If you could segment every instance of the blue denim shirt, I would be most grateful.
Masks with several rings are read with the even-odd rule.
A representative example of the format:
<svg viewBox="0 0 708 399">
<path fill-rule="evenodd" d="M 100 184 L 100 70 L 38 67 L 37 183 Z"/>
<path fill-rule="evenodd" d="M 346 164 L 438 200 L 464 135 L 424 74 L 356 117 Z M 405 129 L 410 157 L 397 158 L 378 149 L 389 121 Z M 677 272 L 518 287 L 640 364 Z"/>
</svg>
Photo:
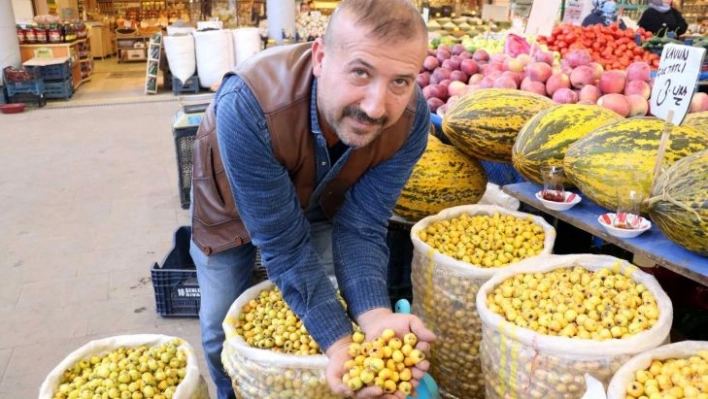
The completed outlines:
<svg viewBox="0 0 708 399">
<path fill-rule="evenodd" d="M 351 321 L 343 309 L 310 241 L 309 222 L 302 210 L 292 182 L 285 167 L 275 159 L 264 114 L 251 90 L 239 76 L 233 75 L 224 80 L 215 98 L 217 133 L 222 159 L 241 217 L 256 246 L 260 247 L 262 259 L 270 278 L 281 290 L 288 305 L 303 321 L 307 329 L 323 350 L 352 332 Z M 391 158 L 366 172 L 347 192 L 343 205 L 333 219 L 332 247 L 335 272 L 340 290 L 348 305 L 348 311 L 353 318 L 375 308 L 391 308 L 386 283 L 389 252 L 386 244 L 387 224 L 397 199 L 415 164 L 425 150 L 430 121 L 429 109 L 420 91 L 413 131 L 403 147 Z M 326 142 L 321 130 L 316 109 L 316 79 L 312 91 L 310 116 L 312 133 L 316 139 L 316 186 L 310 208 L 318 208 L 319 196 L 327 182 L 336 176 L 353 150 L 349 148 L 333 166 L 330 161 Z"/>
</svg>

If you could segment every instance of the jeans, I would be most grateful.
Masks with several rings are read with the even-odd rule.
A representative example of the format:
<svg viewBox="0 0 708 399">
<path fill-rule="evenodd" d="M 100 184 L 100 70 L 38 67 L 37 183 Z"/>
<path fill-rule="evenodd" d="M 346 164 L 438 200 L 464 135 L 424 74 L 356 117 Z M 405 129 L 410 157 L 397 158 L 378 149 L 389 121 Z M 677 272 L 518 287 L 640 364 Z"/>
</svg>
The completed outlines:
<svg viewBox="0 0 708 399">
<path fill-rule="evenodd" d="M 217 399 L 235 399 L 230 377 L 225 373 L 221 360 L 221 355 L 225 334 L 222 324 L 227 312 L 233 303 L 250 285 L 255 261 L 256 249 L 252 244 L 246 244 L 209 256 L 205 255 L 191 240 L 190 247 L 190 253 L 197 269 L 197 276 L 201 294 L 201 304 L 199 313 L 202 344 L 206 357 L 208 368 L 217 388 Z M 332 260 L 331 237 L 332 227 L 329 222 L 318 222 L 311 224 L 310 230 L 312 243 L 318 253 L 328 275 L 334 277 L 334 269 Z"/>
</svg>

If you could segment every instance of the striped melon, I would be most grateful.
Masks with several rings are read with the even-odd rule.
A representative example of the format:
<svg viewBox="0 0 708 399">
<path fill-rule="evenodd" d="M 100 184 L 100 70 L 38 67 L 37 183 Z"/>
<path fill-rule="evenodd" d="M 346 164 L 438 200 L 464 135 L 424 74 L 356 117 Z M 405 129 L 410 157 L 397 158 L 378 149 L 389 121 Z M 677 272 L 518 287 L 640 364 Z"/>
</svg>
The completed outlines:
<svg viewBox="0 0 708 399">
<path fill-rule="evenodd" d="M 708 256 L 708 149 L 682 159 L 678 161 L 661 174 L 648 202 L 650 216 L 659 229 L 670 239 L 685 248 L 704 256 Z"/>
<path fill-rule="evenodd" d="M 473 92 L 462 97 L 449 108 L 443 119 L 442 126 L 444 133 L 457 148 L 467 155 L 475 158 L 498 162 L 510 163 L 513 145 L 522 126 L 538 113 L 553 106 L 554 102 L 548 98 L 533 93 L 509 89 L 485 89 Z"/>
<path fill-rule="evenodd" d="M 704 112 L 692 113 L 687 115 L 682 123 L 682 125 L 686 126 L 690 126 L 695 128 L 708 134 L 708 111 L 702 111 Z"/>
<path fill-rule="evenodd" d="M 429 135 L 426 150 L 413 169 L 412 174 L 402 191 L 394 209 L 395 213 L 411 221 L 416 221 L 429 215 L 435 214 L 444 209 L 455 206 L 478 203 L 486 189 L 487 179 L 485 171 L 478 161 L 466 156 L 452 146 L 443 144 L 440 140 L 433 135 Z"/>
<path fill-rule="evenodd" d="M 555 166 L 562 165 L 565 153 L 569 145 L 602 125 L 622 119 L 617 113 L 596 105 L 561 104 L 540 112 L 521 128 L 512 151 L 512 159 L 514 168 L 528 180 L 542 185 L 540 169 L 544 166 L 551 165 Z"/>
<path fill-rule="evenodd" d="M 616 189 L 621 188 L 631 188 L 642 192 L 646 199 L 649 195 L 654 167 L 661 136 L 665 122 L 652 116 L 625 119 L 602 126 L 569 146 L 564 159 L 566 174 L 572 183 L 582 191 L 589 199 L 610 210 L 616 208 Z M 694 153 L 708 149 L 708 135 L 691 127 L 671 125 L 671 135 L 662 164 L 664 169 L 678 160 Z"/>
</svg>

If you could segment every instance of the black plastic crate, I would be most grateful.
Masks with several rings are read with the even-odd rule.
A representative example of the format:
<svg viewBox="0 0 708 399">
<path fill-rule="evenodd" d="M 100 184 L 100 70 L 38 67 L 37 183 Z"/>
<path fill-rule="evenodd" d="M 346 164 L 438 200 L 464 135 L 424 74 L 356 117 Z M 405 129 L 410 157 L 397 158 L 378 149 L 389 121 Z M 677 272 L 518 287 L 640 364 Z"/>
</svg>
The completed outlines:
<svg viewBox="0 0 708 399">
<path fill-rule="evenodd" d="M 163 317 L 198 317 L 201 299 L 201 295 L 195 265 L 189 253 L 191 237 L 191 226 L 182 226 L 175 231 L 173 247 L 164 259 L 161 265 L 156 263 L 152 266 L 151 275 L 155 295 L 156 307 L 156 312 Z M 257 249 L 251 284 L 257 284 L 267 279 L 267 273 L 261 262 L 260 252 Z"/>
<path fill-rule="evenodd" d="M 36 96 L 42 96 L 44 93 L 44 82 L 40 79 L 38 80 L 34 80 L 22 82 L 10 82 L 6 81 L 6 87 L 9 98 L 17 94 L 32 94 Z"/>
<path fill-rule="evenodd" d="M 155 263 L 151 270 L 152 281 L 155 294 L 156 308 L 157 313 L 164 317 L 198 317 L 201 297 L 194 263 L 189 253 L 189 249 L 191 237 L 191 227 L 183 226 L 176 230 L 174 237 L 174 245 L 161 264 Z"/>
<path fill-rule="evenodd" d="M 7 102 L 5 94 L 5 90 L 4 86 L 0 85 L 0 104 L 4 104 Z"/>
<path fill-rule="evenodd" d="M 35 103 L 40 108 L 46 106 L 46 99 L 43 93 L 39 95 L 36 95 L 32 93 L 17 93 L 10 96 L 9 94 L 7 97 L 7 103 L 25 103 L 29 105 Z"/>
<path fill-rule="evenodd" d="M 40 77 L 45 80 L 64 80 L 72 77 L 72 65 L 70 60 L 66 60 L 64 63 L 42 66 L 24 66 L 28 70 L 37 70 Z"/>
<path fill-rule="evenodd" d="M 190 93 L 198 94 L 200 90 L 198 75 L 193 75 L 195 76 L 190 77 L 186 82 L 182 83 L 181 80 L 176 77 L 172 76 L 172 91 L 175 96 L 182 94 L 192 94 Z"/>
<path fill-rule="evenodd" d="M 72 79 L 70 78 L 64 80 L 56 81 L 44 81 L 44 94 L 47 99 L 70 99 L 73 95 L 74 92 Z"/>
</svg>

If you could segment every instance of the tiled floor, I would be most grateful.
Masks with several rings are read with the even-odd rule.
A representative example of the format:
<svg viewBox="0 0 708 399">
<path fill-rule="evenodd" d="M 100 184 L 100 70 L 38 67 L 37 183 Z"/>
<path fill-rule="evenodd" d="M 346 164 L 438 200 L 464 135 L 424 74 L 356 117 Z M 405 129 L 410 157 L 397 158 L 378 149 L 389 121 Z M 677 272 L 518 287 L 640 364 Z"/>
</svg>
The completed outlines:
<svg viewBox="0 0 708 399">
<path fill-rule="evenodd" d="M 197 350 L 203 375 L 207 376 L 200 345 L 198 321 L 194 319 L 166 319 L 156 316 L 153 289 L 149 281 L 151 265 L 162 258 L 172 245 L 172 234 L 177 227 L 189 223 L 187 211 L 181 209 L 178 194 L 177 171 L 171 125 L 173 115 L 181 105 L 171 93 L 148 96 L 143 94 L 144 77 L 114 78 L 109 77 L 118 67 L 127 71 L 143 70 L 144 64 L 113 65 L 111 59 L 98 63 L 92 81 L 82 85 L 71 101 L 51 101 L 47 107 L 13 115 L 0 115 L 0 298 L 0 399 L 36 398 L 39 386 L 49 371 L 71 351 L 94 339 L 128 333 L 158 333 L 183 337 Z M 91 106 L 118 102 L 129 103 L 106 106 Z"/>
</svg>

